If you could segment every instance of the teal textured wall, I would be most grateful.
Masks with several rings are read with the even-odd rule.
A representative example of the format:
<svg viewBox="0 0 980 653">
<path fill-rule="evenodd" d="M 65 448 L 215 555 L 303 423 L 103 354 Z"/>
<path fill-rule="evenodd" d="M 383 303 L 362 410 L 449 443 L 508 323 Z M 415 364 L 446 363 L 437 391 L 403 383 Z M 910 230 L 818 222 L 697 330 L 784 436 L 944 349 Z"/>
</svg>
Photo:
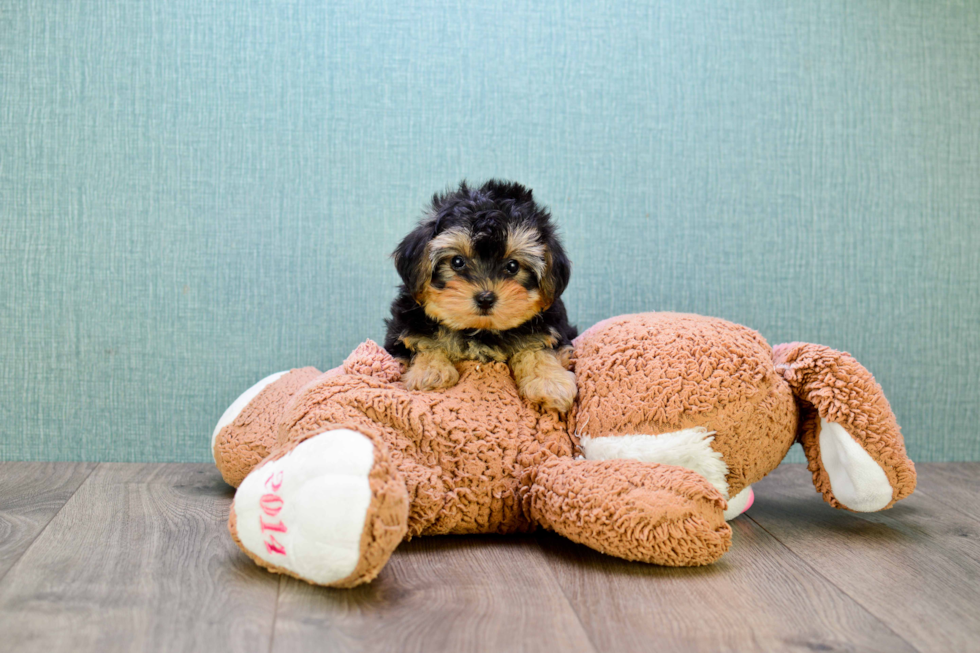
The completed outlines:
<svg viewBox="0 0 980 653">
<path fill-rule="evenodd" d="M 809 340 L 850 351 L 873 371 L 891 399 L 915 459 L 980 460 L 980 2 L 801 2 L 427 2 L 154 0 L 93 2 L 4 1 L 0 20 L 0 459 L 207 461 L 210 429 L 228 403 L 255 380 L 291 365 L 333 366 L 365 337 L 379 338 L 396 277 L 387 256 L 432 193 L 461 178 L 505 177 L 529 183 L 560 221 L 575 267 L 567 299 L 571 315 L 583 327 L 616 313 L 673 309 L 721 316 L 758 328 L 770 341 Z"/>
</svg>

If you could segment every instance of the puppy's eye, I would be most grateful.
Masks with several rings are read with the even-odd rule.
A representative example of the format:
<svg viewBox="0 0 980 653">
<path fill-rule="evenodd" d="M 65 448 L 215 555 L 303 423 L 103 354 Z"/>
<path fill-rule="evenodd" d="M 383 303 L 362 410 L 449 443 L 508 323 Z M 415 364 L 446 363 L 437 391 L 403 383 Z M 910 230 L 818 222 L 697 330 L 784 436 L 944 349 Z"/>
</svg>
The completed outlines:
<svg viewBox="0 0 980 653">
<path fill-rule="evenodd" d="M 520 269 L 519 263 L 515 260 L 509 260 L 505 265 L 505 270 L 511 275 L 516 275 Z"/>
<path fill-rule="evenodd" d="M 452 258 L 450 262 L 451 267 L 455 270 L 461 270 L 465 267 L 466 263 L 465 259 L 461 256 L 457 255 Z"/>
</svg>

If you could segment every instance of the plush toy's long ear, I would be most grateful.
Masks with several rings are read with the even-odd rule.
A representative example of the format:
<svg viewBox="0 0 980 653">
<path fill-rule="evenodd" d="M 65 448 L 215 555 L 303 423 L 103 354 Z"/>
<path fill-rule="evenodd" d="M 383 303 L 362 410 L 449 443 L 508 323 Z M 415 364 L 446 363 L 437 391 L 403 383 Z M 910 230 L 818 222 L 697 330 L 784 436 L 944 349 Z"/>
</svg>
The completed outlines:
<svg viewBox="0 0 980 653">
<path fill-rule="evenodd" d="M 790 385 L 800 408 L 798 441 L 802 444 L 816 488 L 832 506 L 859 512 L 871 512 L 891 507 L 895 502 L 911 494 L 917 484 L 913 462 L 907 456 L 901 431 L 880 386 L 869 372 L 848 354 L 824 346 L 806 343 L 790 343 L 777 346 L 772 352 L 777 371 Z"/>
</svg>

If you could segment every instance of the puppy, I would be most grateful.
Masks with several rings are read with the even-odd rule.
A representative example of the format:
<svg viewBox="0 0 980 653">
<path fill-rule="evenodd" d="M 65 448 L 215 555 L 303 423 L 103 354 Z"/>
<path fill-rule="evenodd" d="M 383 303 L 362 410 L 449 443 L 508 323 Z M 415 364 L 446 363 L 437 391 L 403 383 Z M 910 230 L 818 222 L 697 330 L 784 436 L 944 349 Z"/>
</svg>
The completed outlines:
<svg viewBox="0 0 980 653">
<path fill-rule="evenodd" d="M 453 386 L 459 378 L 455 363 L 464 360 L 508 362 L 522 396 L 531 403 L 568 412 L 576 395 L 575 375 L 564 367 L 577 328 L 569 324 L 561 296 L 569 280 L 571 265 L 558 239 L 548 211 L 533 200 L 532 191 L 519 184 L 492 180 L 475 189 L 462 182 L 457 190 L 434 196 L 429 212 L 392 254 L 403 283 L 391 307 L 391 318 L 387 321 L 386 350 L 409 365 L 404 378 L 407 388 L 420 391 Z"/>
</svg>

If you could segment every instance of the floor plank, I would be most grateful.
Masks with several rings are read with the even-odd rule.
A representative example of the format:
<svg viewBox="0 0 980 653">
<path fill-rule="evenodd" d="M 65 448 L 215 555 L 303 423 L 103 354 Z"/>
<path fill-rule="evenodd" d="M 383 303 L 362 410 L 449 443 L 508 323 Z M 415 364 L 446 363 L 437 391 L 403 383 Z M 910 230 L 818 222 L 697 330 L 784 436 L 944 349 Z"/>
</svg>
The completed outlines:
<svg viewBox="0 0 980 653">
<path fill-rule="evenodd" d="M 557 578 L 599 651 L 824 651 L 851 650 L 896 652 L 913 650 L 906 642 L 818 574 L 754 523 L 742 517 L 732 522 L 734 537 L 732 549 L 715 565 L 697 568 L 667 568 L 628 562 L 606 556 L 548 533 L 540 536 Z"/>
<path fill-rule="evenodd" d="M 888 512 L 864 514 L 836 511 L 822 502 L 802 465 L 784 465 L 756 486 L 758 500 L 747 516 L 736 519 L 734 548 L 715 566 L 692 569 L 659 568 L 612 559 L 545 532 L 529 536 L 420 538 L 402 546 L 375 583 L 355 590 L 329 590 L 267 573 L 252 564 L 233 544 L 224 526 L 232 493 L 210 465 L 98 465 L 74 464 L 3 463 L 0 467 L 0 623 L 3 647 L 20 651 L 209 650 L 341 651 L 736 650 L 888 650 L 954 651 L 980 650 L 980 463 L 919 465 L 920 491 Z"/>
<path fill-rule="evenodd" d="M 929 463 L 916 465 L 918 480 L 916 492 L 921 492 L 938 501 L 975 519 L 980 521 L 980 461 L 970 463 Z"/>
<path fill-rule="evenodd" d="M 824 503 L 811 484 L 809 472 L 801 465 L 783 465 L 756 486 L 757 501 L 748 514 L 757 523 L 825 577 L 921 651 L 963 651 L 980 649 L 980 523 L 924 493 L 915 493 L 889 511 L 865 514 L 836 510 Z"/>
<path fill-rule="evenodd" d="M 96 463 L 56 463 L 4 462 L 0 465 L 0 580 L 5 575 L 94 469 Z"/>
<path fill-rule="evenodd" d="M 401 545 L 373 584 L 350 590 L 331 590 L 284 578 L 279 602 L 273 651 L 291 652 L 308 650 L 329 651 L 593 651 L 590 641 L 548 569 L 536 541 L 530 536 L 486 537 L 424 537 Z"/>
<path fill-rule="evenodd" d="M 232 493 L 212 465 L 166 465 L 102 464 L 95 470 L 9 572 L 0 587 L 0 628 L 5 646 L 18 651 L 160 651 L 207 650 L 265 651 L 269 648 L 279 580 L 244 559 L 227 533 L 225 522 Z"/>
</svg>

